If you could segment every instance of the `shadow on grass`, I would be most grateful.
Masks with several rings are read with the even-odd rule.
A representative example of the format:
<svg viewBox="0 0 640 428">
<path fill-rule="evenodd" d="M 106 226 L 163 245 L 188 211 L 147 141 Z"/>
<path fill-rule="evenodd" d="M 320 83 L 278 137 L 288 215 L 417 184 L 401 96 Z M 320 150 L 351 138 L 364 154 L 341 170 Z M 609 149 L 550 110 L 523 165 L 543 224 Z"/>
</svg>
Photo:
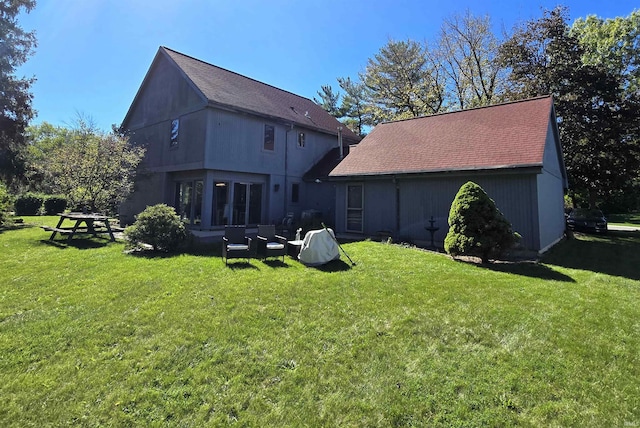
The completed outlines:
<svg viewBox="0 0 640 428">
<path fill-rule="evenodd" d="M 281 260 L 280 259 L 276 260 L 268 260 L 269 259 L 261 261 L 263 264 L 272 268 L 289 268 L 290 266 L 285 263 Z"/>
<path fill-rule="evenodd" d="M 494 271 L 529 277 L 537 278 L 545 280 L 549 280 L 565 282 L 575 282 L 574 279 L 547 266 L 534 262 L 517 262 L 513 263 L 498 263 L 480 264 L 476 266 Z"/>
<path fill-rule="evenodd" d="M 81 239 L 73 239 L 69 241 L 65 239 L 61 240 L 54 240 L 44 239 L 40 240 L 41 243 L 47 245 L 56 247 L 62 249 L 70 248 L 71 247 L 82 250 L 89 249 L 93 249 L 100 248 L 104 247 L 111 242 L 108 240 L 86 239 L 79 238 Z"/>
<path fill-rule="evenodd" d="M 561 266 L 567 268 L 584 270 L 627 278 L 633 280 L 640 280 L 640 232 L 611 231 L 606 235 L 591 235 L 576 233 L 574 238 L 564 241 L 543 256 L 542 262 L 551 265 Z"/>
<path fill-rule="evenodd" d="M 333 260 L 323 265 L 317 266 L 309 266 L 309 267 L 320 271 L 327 272 L 336 272 L 347 271 L 351 269 L 351 266 L 342 260 Z"/>
<path fill-rule="evenodd" d="M 252 269 L 259 270 L 259 268 L 250 263 L 243 259 L 241 260 L 243 261 L 231 262 L 226 263 L 226 267 L 232 270 L 245 270 Z"/>
</svg>

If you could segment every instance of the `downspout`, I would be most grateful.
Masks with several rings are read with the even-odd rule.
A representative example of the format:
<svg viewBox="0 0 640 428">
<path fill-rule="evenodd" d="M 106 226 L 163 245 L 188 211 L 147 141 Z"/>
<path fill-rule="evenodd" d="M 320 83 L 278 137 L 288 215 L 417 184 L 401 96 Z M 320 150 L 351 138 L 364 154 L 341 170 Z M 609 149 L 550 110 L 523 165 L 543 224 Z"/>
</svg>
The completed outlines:
<svg viewBox="0 0 640 428">
<path fill-rule="evenodd" d="M 391 181 L 395 184 L 396 198 L 396 232 L 396 239 L 399 240 L 400 228 L 400 210 L 401 212 L 400 205 L 400 186 L 398 182 L 397 177 L 394 176 L 393 180 Z"/>
<path fill-rule="evenodd" d="M 339 155 L 339 159 L 342 160 L 344 156 L 343 151 L 342 131 L 342 126 L 338 126 L 337 131 L 338 129 L 338 135 Z"/>
<path fill-rule="evenodd" d="M 285 129 L 285 145 L 284 168 L 284 215 L 286 215 L 288 211 L 287 207 L 288 195 L 288 135 L 289 131 L 292 131 L 294 127 L 292 123 L 289 125 L 290 129 Z"/>
</svg>

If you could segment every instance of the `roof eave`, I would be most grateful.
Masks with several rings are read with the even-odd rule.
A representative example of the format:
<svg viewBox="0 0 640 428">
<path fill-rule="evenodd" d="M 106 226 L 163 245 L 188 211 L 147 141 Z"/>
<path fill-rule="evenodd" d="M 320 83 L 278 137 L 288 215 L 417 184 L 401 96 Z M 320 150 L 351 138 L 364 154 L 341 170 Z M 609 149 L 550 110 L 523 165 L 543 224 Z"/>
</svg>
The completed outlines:
<svg viewBox="0 0 640 428">
<path fill-rule="evenodd" d="M 505 165 L 495 166 L 479 166 L 450 169 L 409 170 L 402 170 L 379 172 L 374 172 L 347 174 L 336 174 L 330 173 L 328 178 L 339 180 L 357 177 L 361 178 L 370 177 L 383 177 L 405 175 L 416 176 L 421 175 L 444 174 L 450 174 L 472 172 L 502 172 L 506 171 L 521 172 L 528 169 L 533 173 L 538 173 L 543 167 L 542 163 L 534 163 L 530 164 Z"/>
</svg>

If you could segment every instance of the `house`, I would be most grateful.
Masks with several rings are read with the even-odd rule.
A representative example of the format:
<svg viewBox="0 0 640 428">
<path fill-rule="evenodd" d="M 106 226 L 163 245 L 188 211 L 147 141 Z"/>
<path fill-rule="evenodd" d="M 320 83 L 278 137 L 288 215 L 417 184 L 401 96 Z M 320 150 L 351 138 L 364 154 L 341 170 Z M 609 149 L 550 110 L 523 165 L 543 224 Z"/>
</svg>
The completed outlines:
<svg viewBox="0 0 640 428">
<path fill-rule="evenodd" d="M 400 240 L 430 243 L 430 234 L 426 229 L 432 216 L 435 221 L 436 240 L 441 246 L 448 229 L 447 219 L 451 204 L 459 188 L 467 181 L 474 181 L 486 191 L 523 239 L 525 248 L 543 251 L 561 239 L 565 229 L 564 198 L 567 182 L 552 97 L 542 97 L 533 99 L 388 123 L 379 124 L 327 175 L 336 185 L 336 231 L 367 235 L 388 234 Z"/>
<path fill-rule="evenodd" d="M 305 210 L 313 209 L 330 218 L 334 218 L 335 194 L 332 184 L 304 181 L 304 175 L 328 155 L 338 156 L 361 139 L 311 100 L 199 60 L 164 47 L 160 47 L 121 125 L 128 131 L 132 143 L 147 148 L 132 196 L 120 208 L 121 224 L 132 224 L 136 215 L 149 205 L 164 203 L 175 207 L 181 218 L 193 228 L 208 230 L 231 224 L 253 225 L 280 221 L 288 212 L 298 216 Z"/>
</svg>

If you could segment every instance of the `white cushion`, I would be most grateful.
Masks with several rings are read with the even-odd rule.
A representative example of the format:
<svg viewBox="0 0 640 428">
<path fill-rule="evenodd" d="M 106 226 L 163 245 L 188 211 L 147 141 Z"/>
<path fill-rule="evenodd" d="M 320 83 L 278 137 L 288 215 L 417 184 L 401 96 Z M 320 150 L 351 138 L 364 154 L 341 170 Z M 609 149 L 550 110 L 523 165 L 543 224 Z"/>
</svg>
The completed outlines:
<svg viewBox="0 0 640 428">
<path fill-rule="evenodd" d="M 285 248 L 286 247 L 282 244 L 277 242 L 269 242 L 268 244 L 267 242 L 266 248 L 270 250 L 280 250 Z"/>
<path fill-rule="evenodd" d="M 233 251 L 238 250 L 248 250 L 249 248 L 249 246 L 245 244 L 227 244 L 227 250 Z"/>
</svg>

